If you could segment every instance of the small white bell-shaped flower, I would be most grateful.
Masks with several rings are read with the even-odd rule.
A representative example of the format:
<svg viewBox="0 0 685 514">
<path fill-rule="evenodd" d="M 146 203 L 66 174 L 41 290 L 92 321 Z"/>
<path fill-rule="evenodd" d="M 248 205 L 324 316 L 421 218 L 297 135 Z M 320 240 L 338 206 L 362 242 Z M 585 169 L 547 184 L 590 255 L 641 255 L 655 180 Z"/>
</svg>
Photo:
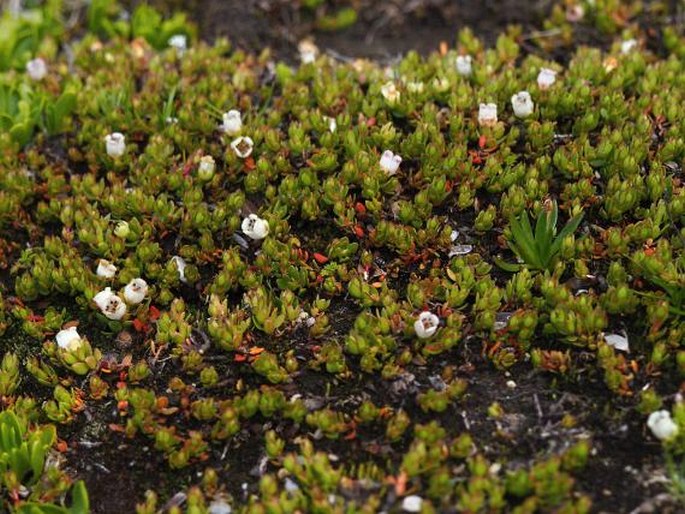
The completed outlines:
<svg viewBox="0 0 685 514">
<path fill-rule="evenodd" d="M 391 176 L 396 174 L 402 161 L 402 159 L 399 155 L 395 154 L 390 150 L 385 150 L 381 156 L 380 161 L 380 166 L 382 170 L 387 174 L 385 175 Z"/>
<path fill-rule="evenodd" d="M 27 62 L 26 66 L 26 70 L 30 78 L 35 81 L 41 81 L 47 74 L 47 66 L 45 62 L 42 58 L 36 58 Z"/>
<path fill-rule="evenodd" d="M 243 159 L 249 157 L 253 151 L 254 143 L 252 139 L 248 137 L 241 136 L 231 142 L 230 145 L 233 150 L 238 157 Z"/>
<path fill-rule="evenodd" d="M 126 152 L 125 137 L 123 134 L 118 132 L 113 133 L 109 134 L 105 137 L 106 151 L 109 156 L 113 158 L 119 158 Z"/>
<path fill-rule="evenodd" d="M 334 117 L 324 116 L 324 121 L 327 122 L 329 131 L 332 133 L 335 133 L 337 129 L 337 123 L 335 118 Z"/>
<path fill-rule="evenodd" d="M 667 410 L 660 410 L 651 413 L 648 418 L 647 423 L 648 428 L 651 430 L 655 437 L 662 441 L 669 440 L 677 435 L 679 429 L 677 424 L 672 420 L 671 413 Z"/>
<path fill-rule="evenodd" d="M 124 220 L 120 220 L 117 224 L 114 229 L 114 234 L 118 237 L 123 238 L 121 239 L 126 239 L 130 233 L 130 227 L 128 222 Z"/>
<path fill-rule="evenodd" d="M 423 498 L 417 495 L 411 495 L 405 497 L 402 502 L 402 511 L 410 513 L 417 513 L 421 512 L 423 504 Z"/>
<path fill-rule="evenodd" d="M 423 311 L 414 324 L 414 329 L 418 337 L 423 339 L 432 337 L 436 332 L 439 326 L 439 320 L 438 316 L 428 311 Z"/>
<path fill-rule="evenodd" d="M 215 161 L 213 157 L 208 155 L 201 158 L 198 168 L 198 176 L 201 180 L 206 181 L 210 180 L 214 176 L 215 168 Z"/>
<path fill-rule="evenodd" d="M 484 126 L 492 126 L 496 124 L 498 120 L 497 113 L 497 105 L 494 103 L 482 103 L 479 105 L 478 120 L 479 125 Z"/>
<path fill-rule="evenodd" d="M 149 288 L 147 282 L 141 278 L 132 279 L 125 287 L 123 295 L 126 302 L 131 305 L 136 305 L 142 302 L 147 295 Z"/>
<path fill-rule="evenodd" d="M 100 310 L 108 319 L 115 320 L 119 320 L 123 318 L 126 313 L 127 309 L 126 305 L 120 297 L 112 292 L 110 287 L 107 287 L 95 295 L 93 300 Z"/>
<path fill-rule="evenodd" d="M 184 283 L 188 282 L 185 276 L 186 261 L 181 257 L 176 255 L 171 258 L 171 261 L 175 263 L 176 265 L 179 276 L 179 280 Z"/>
<path fill-rule="evenodd" d="M 242 119 L 240 111 L 233 109 L 223 114 L 223 122 L 220 128 L 228 135 L 233 136 L 239 134 L 242 129 Z"/>
<path fill-rule="evenodd" d="M 298 45 L 298 50 L 300 59 L 302 64 L 306 64 L 313 63 L 316 59 L 318 55 L 319 51 L 318 47 L 310 39 L 306 39 L 301 41 Z"/>
<path fill-rule="evenodd" d="M 629 40 L 624 40 L 621 44 L 621 53 L 625 55 L 626 54 L 630 53 L 633 49 L 637 47 L 638 43 L 639 42 L 635 39 L 627 39 Z"/>
<path fill-rule="evenodd" d="M 177 34 L 170 37 L 168 41 L 169 46 L 176 49 L 178 55 L 181 56 L 184 54 L 187 49 L 187 36 L 183 34 Z"/>
<path fill-rule="evenodd" d="M 82 340 L 75 326 L 73 326 L 66 329 L 61 330 L 56 334 L 55 339 L 57 344 L 59 348 L 70 351 L 74 351 L 80 347 L 82 343 Z"/>
<path fill-rule="evenodd" d="M 537 82 L 538 86 L 541 90 L 545 90 L 549 88 L 556 82 L 557 71 L 547 68 L 541 68 L 539 73 L 537 77 Z"/>
<path fill-rule="evenodd" d="M 97 267 L 96 274 L 100 277 L 109 279 L 114 277 L 118 268 L 110 262 L 104 259 L 100 259 Z"/>
<path fill-rule="evenodd" d="M 456 69 L 458 74 L 468 78 L 472 73 L 472 57 L 469 55 L 460 55 L 456 57 Z"/>
<path fill-rule="evenodd" d="M 241 226 L 243 232 L 249 237 L 254 240 L 260 240 L 265 238 L 269 232 L 269 225 L 267 220 L 261 218 L 255 214 L 251 214 L 243 219 Z"/>
<path fill-rule="evenodd" d="M 532 100 L 531 95 L 526 91 L 522 91 L 515 94 L 511 97 L 511 101 L 513 110 L 516 117 L 521 118 L 525 118 L 529 116 L 533 113 L 534 108 L 534 104 Z"/>
</svg>

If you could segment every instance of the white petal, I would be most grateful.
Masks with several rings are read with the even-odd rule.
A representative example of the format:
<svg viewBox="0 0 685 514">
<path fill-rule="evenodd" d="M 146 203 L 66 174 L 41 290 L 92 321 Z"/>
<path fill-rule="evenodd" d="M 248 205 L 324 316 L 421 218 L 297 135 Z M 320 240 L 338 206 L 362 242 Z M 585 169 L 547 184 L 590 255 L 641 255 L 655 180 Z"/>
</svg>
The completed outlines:
<svg viewBox="0 0 685 514">
<path fill-rule="evenodd" d="M 614 333 L 610 334 L 605 334 L 604 337 L 605 342 L 617 350 L 628 352 L 629 350 L 629 345 L 627 337 L 617 334 Z"/>
<path fill-rule="evenodd" d="M 104 259 L 100 259 L 97 268 L 96 273 L 99 277 L 108 278 L 113 278 L 115 275 L 118 268 L 108 261 Z"/>
<path fill-rule="evenodd" d="M 141 303 L 144 299 L 148 292 L 148 285 L 144 279 L 140 278 L 135 278 L 130 281 L 126 286 L 124 290 L 124 298 L 127 303 L 134 305 Z"/>
<path fill-rule="evenodd" d="M 57 333 L 55 337 L 57 344 L 60 348 L 72 351 L 76 349 L 80 346 L 81 342 L 81 338 L 77 331 L 76 327 L 70 327 L 70 328 L 62 330 Z"/>
<path fill-rule="evenodd" d="M 411 495 L 404 498 L 402 504 L 402 508 L 405 512 L 416 513 L 420 512 L 422 507 L 423 499 L 419 496 L 415 495 Z"/>
<path fill-rule="evenodd" d="M 651 413 L 647 421 L 647 425 L 655 436 L 656 437 L 661 440 L 668 440 L 676 436 L 679 430 L 678 426 L 671 417 L 671 413 L 667 410 L 660 410 Z"/>
</svg>

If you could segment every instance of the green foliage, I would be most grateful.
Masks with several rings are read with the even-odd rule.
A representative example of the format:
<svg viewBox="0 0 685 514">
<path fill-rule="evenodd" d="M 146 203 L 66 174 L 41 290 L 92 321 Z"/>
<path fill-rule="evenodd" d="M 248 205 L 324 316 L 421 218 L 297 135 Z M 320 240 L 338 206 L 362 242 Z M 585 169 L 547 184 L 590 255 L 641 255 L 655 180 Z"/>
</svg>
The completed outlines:
<svg viewBox="0 0 685 514">
<path fill-rule="evenodd" d="M 9 9 L 4 9 L 0 18 L 0 72 L 5 72 L 12 69 L 21 70 L 25 67 L 26 63 L 35 56 L 47 36 L 59 36 L 62 31 L 61 11 L 62 7 L 62 0 L 47 0 L 42 8 L 29 9 L 21 16 L 14 16 Z"/>
<path fill-rule="evenodd" d="M 145 3 L 141 3 L 134 9 L 129 21 L 117 18 L 121 10 L 119 3 L 106 0 L 93 0 L 90 4 L 87 17 L 89 30 L 103 37 L 110 38 L 120 37 L 131 38 L 143 38 L 154 48 L 160 50 L 166 48 L 171 37 L 175 35 L 184 35 L 190 38 L 194 36 L 195 30 L 188 21 L 186 15 L 182 13 L 176 13 L 169 19 L 165 20 L 159 11 Z"/>
<path fill-rule="evenodd" d="M 531 270 L 547 270 L 551 268 L 565 238 L 573 234 L 582 220 L 583 214 L 579 214 L 570 219 L 557 235 L 558 206 L 555 200 L 548 205 L 544 206 L 537 218 L 534 232 L 531 226 L 527 211 L 520 218 L 512 217 L 510 221 L 510 229 L 511 235 L 507 242 L 510 248 L 524 263 Z M 501 267 L 510 271 L 517 271 L 521 266 L 498 262 Z"/>
<path fill-rule="evenodd" d="M 29 485 L 38 482 L 42 475 L 45 463 L 46 455 L 56 440 L 56 431 L 54 425 L 49 425 L 42 427 L 29 427 L 28 421 L 9 410 L 0 413 L 0 474 L 3 486 L 8 489 L 12 488 L 15 481 Z"/>
</svg>

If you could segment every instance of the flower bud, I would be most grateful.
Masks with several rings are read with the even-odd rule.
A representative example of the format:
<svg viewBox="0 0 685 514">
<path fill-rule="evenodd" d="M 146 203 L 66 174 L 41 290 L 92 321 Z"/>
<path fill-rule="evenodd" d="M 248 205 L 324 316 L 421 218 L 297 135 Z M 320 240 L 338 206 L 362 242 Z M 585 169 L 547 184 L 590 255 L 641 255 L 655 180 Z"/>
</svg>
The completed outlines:
<svg viewBox="0 0 685 514">
<path fill-rule="evenodd" d="M 114 234 L 119 238 L 126 239 L 130 233 L 130 228 L 128 222 L 123 220 L 118 222 L 114 230 Z"/>
<path fill-rule="evenodd" d="M 198 171 L 198 176 L 201 180 L 205 181 L 209 181 L 214 175 L 215 169 L 215 162 L 212 156 L 203 156 L 200 160 Z"/>
</svg>

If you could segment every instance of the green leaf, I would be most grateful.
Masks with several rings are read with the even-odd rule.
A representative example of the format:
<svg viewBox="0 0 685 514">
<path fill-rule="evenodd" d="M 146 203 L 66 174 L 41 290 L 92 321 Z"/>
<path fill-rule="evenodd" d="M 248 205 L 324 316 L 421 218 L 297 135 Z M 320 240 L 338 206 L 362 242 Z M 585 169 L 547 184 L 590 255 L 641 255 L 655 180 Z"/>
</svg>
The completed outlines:
<svg viewBox="0 0 685 514">
<path fill-rule="evenodd" d="M 69 510 L 69 514 L 88 514 L 90 510 L 89 500 L 87 490 L 85 484 L 81 479 L 74 484 L 72 491 L 72 504 Z"/>
<path fill-rule="evenodd" d="M 569 235 L 575 232 L 582 220 L 585 213 L 581 213 L 573 217 L 564 227 L 559 233 L 553 244 L 551 248 L 551 257 L 555 256 L 559 251 L 562 243 L 565 238 Z"/>
</svg>

